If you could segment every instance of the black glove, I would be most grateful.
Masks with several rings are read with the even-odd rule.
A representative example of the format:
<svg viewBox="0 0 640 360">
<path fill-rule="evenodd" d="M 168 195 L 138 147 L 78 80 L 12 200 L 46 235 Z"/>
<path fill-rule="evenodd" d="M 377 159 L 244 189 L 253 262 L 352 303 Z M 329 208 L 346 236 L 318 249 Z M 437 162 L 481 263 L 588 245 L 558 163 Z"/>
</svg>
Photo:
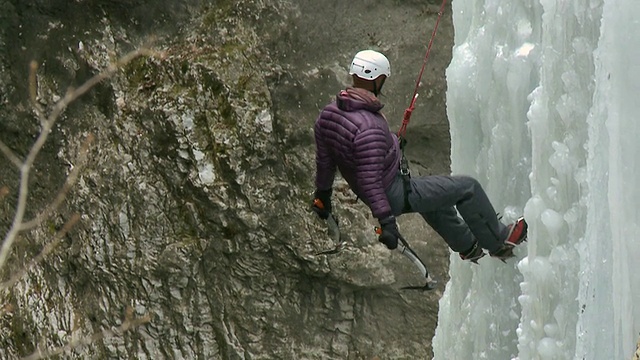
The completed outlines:
<svg viewBox="0 0 640 360">
<path fill-rule="evenodd" d="M 318 215 L 321 219 L 326 220 L 329 216 L 332 210 L 331 200 L 332 188 L 327 190 L 316 190 L 314 196 L 314 200 L 313 200 L 311 209 Z"/>
<path fill-rule="evenodd" d="M 398 230 L 395 218 L 396 217 L 390 216 L 380 221 L 381 230 L 379 237 L 379 242 L 383 243 L 388 249 L 393 250 L 397 248 L 398 244 L 398 240 L 401 236 Z"/>
</svg>

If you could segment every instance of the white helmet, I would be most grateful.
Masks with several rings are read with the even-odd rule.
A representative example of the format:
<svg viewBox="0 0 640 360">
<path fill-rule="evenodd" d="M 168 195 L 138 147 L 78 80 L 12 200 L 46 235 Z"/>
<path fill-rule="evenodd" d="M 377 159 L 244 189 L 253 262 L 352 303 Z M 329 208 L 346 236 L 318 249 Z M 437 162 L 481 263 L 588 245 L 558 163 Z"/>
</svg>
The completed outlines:
<svg viewBox="0 0 640 360">
<path fill-rule="evenodd" d="M 376 51 L 370 50 L 363 50 L 356 54 L 350 66 L 349 75 L 355 75 L 362 79 L 369 80 L 373 80 L 382 75 L 390 76 L 390 64 L 387 58 L 382 54 Z"/>
</svg>

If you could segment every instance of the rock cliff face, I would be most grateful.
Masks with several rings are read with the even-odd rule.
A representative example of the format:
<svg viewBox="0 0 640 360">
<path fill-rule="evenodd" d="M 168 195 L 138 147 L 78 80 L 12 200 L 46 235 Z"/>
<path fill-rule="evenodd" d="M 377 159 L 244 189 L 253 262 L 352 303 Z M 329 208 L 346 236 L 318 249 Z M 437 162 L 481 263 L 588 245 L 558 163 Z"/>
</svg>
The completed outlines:
<svg viewBox="0 0 640 360">
<path fill-rule="evenodd" d="M 151 321 L 126 332 L 65 353 L 62 358 L 351 359 L 430 357 L 439 293 L 398 292 L 399 286 L 423 282 L 410 263 L 376 243 L 369 212 L 339 180 L 334 198 L 344 234 L 352 245 L 339 255 L 315 256 L 317 252 L 332 246 L 323 223 L 308 213 L 314 174 L 312 126 L 319 109 L 346 83 L 346 66 L 357 49 L 372 47 L 389 53 L 393 73 L 386 90 L 387 114 L 396 128 L 410 96 L 439 5 L 420 2 L 363 1 L 361 8 L 346 2 L 325 3 L 316 1 L 285 2 L 272 0 L 216 1 L 30 1 L 0 1 L 0 139 L 18 155 L 25 155 L 40 130 L 28 103 L 27 64 L 34 58 L 40 63 L 38 88 L 42 105 L 49 108 L 69 86 L 77 86 L 128 51 L 141 46 L 152 34 L 159 56 L 135 59 L 70 107 L 59 120 L 33 171 L 28 216 L 32 216 L 52 200 L 75 162 L 81 144 L 90 133 L 95 137 L 87 165 L 63 207 L 40 227 L 21 236 L 2 275 L 3 281 L 34 256 L 74 212 L 82 218 L 58 249 L 1 296 L 0 358 L 13 358 L 56 347 L 121 324 L 128 308 L 137 317 L 148 315 Z M 444 68 L 448 62 L 452 35 L 448 12 L 443 20 L 412 124 L 413 158 L 422 173 L 448 173 L 448 135 L 444 113 Z M 432 272 L 444 283 L 448 252 L 441 239 L 410 215 L 401 225 L 416 249 L 432 267 Z M 18 172 L 3 156 L 0 187 L 6 185 L 12 191 L 1 203 L 0 228 L 5 235 L 15 212 Z"/>
</svg>

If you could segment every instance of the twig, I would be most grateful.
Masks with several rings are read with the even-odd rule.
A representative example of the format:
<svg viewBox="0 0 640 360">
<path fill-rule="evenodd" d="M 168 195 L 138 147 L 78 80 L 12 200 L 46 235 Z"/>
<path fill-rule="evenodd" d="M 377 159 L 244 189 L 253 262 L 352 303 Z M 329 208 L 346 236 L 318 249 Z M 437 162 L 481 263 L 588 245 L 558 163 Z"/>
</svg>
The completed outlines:
<svg viewBox="0 0 640 360">
<path fill-rule="evenodd" d="M 80 219 L 80 214 L 74 214 L 70 220 L 65 223 L 61 230 L 58 231 L 50 242 L 46 244 L 39 254 L 35 257 L 26 265 L 12 275 L 10 279 L 0 284 L 0 292 L 11 287 L 27 273 L 31 269 L 38 264 L 59 245 L 62 239 L 75 225 Z"/>
<path fill-rule="evenodd" d="M 77 162 L 68 176 L 62 188 L 58 193 L 55 199 L 39 214 L 35 216 L 32 220 L 23 222 L 20 227 L 21 231 L 32 229 L 42 223 L 47 218 L 61 205 L 69 191 L 75 184 L 78 178 L 80 172 L 86 162 L 89 147 L 94 138 L 93 134 L 89 134 L 82 146 L 80 152 Z"/>
<path fill-rule="evenodd" d="M 99 340 L 110 338 L 146 323 L 150 322 L 150 317 L 148 314 L 140 318 L 133 318 L 128 316 L 120 326 L 114 329 L 105 329 L 100 332 L 72 341 L 65 345 L 46 351 L 38 350 L 32 354 L 22 359 L 23 360 L 34 360 L 46 358 L 62 354 L 62 353 L 84 346 L 89 345 Z M 126 312 L 131 313 L 132 311 L 128 309 Z"/>
<path fill-rule="evenodd" d="M 91 78 L 84 83 L 77 89 L 70 88 L 65 95 L 54 107 L 47 119 L 48 124 L 54 122 L 65 109 L 71 103 L 102 81 L 112 76 L 116 71 L 136 58 L 143 56 L 152 56 L 157 53 L 148 49 L 138 49 L 125 55 L 116 62 L 108 66 L 107 69 Z"/>
<path fill-rule="evenodd" d="M 125 55 L 115 63 L 110 65 L 107 69 L 89 79 L 77 89 L 69 89 L 63 98 L 55 104 L 51 112 L 47 118 L 40 117 L 42 126 L 40 134 L 31 148 L 27 156 L 19 167 L 20 171 L 20 179 L 17 206 L 13 221 L 9 230 L 3 241 L 0 251 L 0 269 L 4 268 L 8 256 L 18 234 L 22 229 L 23 220 L 27 204 L 28 192 L 29 191 L 28 184 L 30 172 L 36 158 L 46 141 L 48 136 L 56 121 L 68 105 L 84 94 L 100 82 L 111 76 L 120 68 L 139 56 L 146 55 L 153 55 L 156 53 L 147 49 L 140 49 L 131 52 Z M 32 86 L 35 86 L 35 71 L 33 62 L 31 68 L 30 82 Z M 34 98 L 33 89 L 29 97 Z"/>
<path fill-rule="evenodd" d="M 20 168 L 22 165 L 22 161 L 14 154 L 12 150 L 7 147 L 1 140 L 0 142 L 0 150 L 16 167 Z"/>
<path fill-rule="evenodd" d="M 20 159 L 10 148 L 0 141 L 0 151 L 19 169 L 20 175 L 18 190 L 18 197 L 15 214 L 9 230 L 5 236 L 0 249 L 0 271 L 4 268 L 8 257 L 19 233 L 36 227 L 49 217 L 63 202 L 67 194 L 77 181 L 80 171 L 86 160 L 89 145 L 93 139 L 93 135 L 89 136 L 81 148 L 77 163 L 68 175 L 62 188 L 58 193 L 55 199 L 41 212 L 31 220 L 24 221 L 29 190 L 28 186 L 30 173 L 36 158 L 43 147 L 56 121 L 70 104 L 102 81 L 112 76 L 119 69 L 134 59 L 144 55 L 154 56 L 159 54 L 155 52 L 144 48 L 127 54 L 98 74 L 88 80 L 76 89 L 69 89 L 61 100 L 56 102 L 47 117 L 42 106 L 38 103 L 37 80 L 37 73 L 38 67 L 36 62 L 31 62 L 29 72 L 29 95 L 30 101 L 41 125 L 40 133 L 24 159 Z M 70 350 L 93 343 L 101 339 L 112 337 L 150 321 L 150 315 L 139 318 L 134 318 L 132 309 L 128 307 L 124 322 L 117 328 L 103 330 L 92 335 L 73 340 L 67 344 L 53 349 L 44 351 L 39 349 L 24 359 L 39 359 L 58 355 Z M 60 243 L 63 237 L 71 230 L 80 219 L 80 215 L 76 214 L 56 233 L 53 239 L 44 246 L 40 253 L 21 269 L 13 274 L 8 280 L 0 284 L 0 291 L 10 288 L 29 271 L 53 251 Z M 10 192 L 8 186 L 0 186 L 0 201 Z M 0 313 L 12 311 L 12 304 L 6 304 Z"/>
</svg>

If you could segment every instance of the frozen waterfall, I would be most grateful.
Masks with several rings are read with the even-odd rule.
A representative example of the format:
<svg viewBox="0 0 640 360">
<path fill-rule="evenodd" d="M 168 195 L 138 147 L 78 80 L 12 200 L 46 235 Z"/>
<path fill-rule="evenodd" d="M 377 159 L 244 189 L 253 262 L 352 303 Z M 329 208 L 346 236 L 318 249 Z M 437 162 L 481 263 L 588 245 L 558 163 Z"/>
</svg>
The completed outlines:
<svg viewBox="0 0 640 360">
<path fill-rule="evenodd" d="M 477 266 L 460 260 L 455 253 L 451 255 L 450 279 L 440 303 L 439 321 L 433 343 L 435 359 L 606 359 L 631 359 L 640 331 L 640 181 L 640 60 L 640 0 L 456 0 L 452 2 L 455 37 L 452 62 L 447 71 L 448 90 L 447 103 L 452 139 L 452 173 L 474 175 L 484 186 L 505 222 L 524 214 L 529 224 L 529 242 L 516 249 L 517 258 L 504 263 L 485 256 Z"/>
</svg>

